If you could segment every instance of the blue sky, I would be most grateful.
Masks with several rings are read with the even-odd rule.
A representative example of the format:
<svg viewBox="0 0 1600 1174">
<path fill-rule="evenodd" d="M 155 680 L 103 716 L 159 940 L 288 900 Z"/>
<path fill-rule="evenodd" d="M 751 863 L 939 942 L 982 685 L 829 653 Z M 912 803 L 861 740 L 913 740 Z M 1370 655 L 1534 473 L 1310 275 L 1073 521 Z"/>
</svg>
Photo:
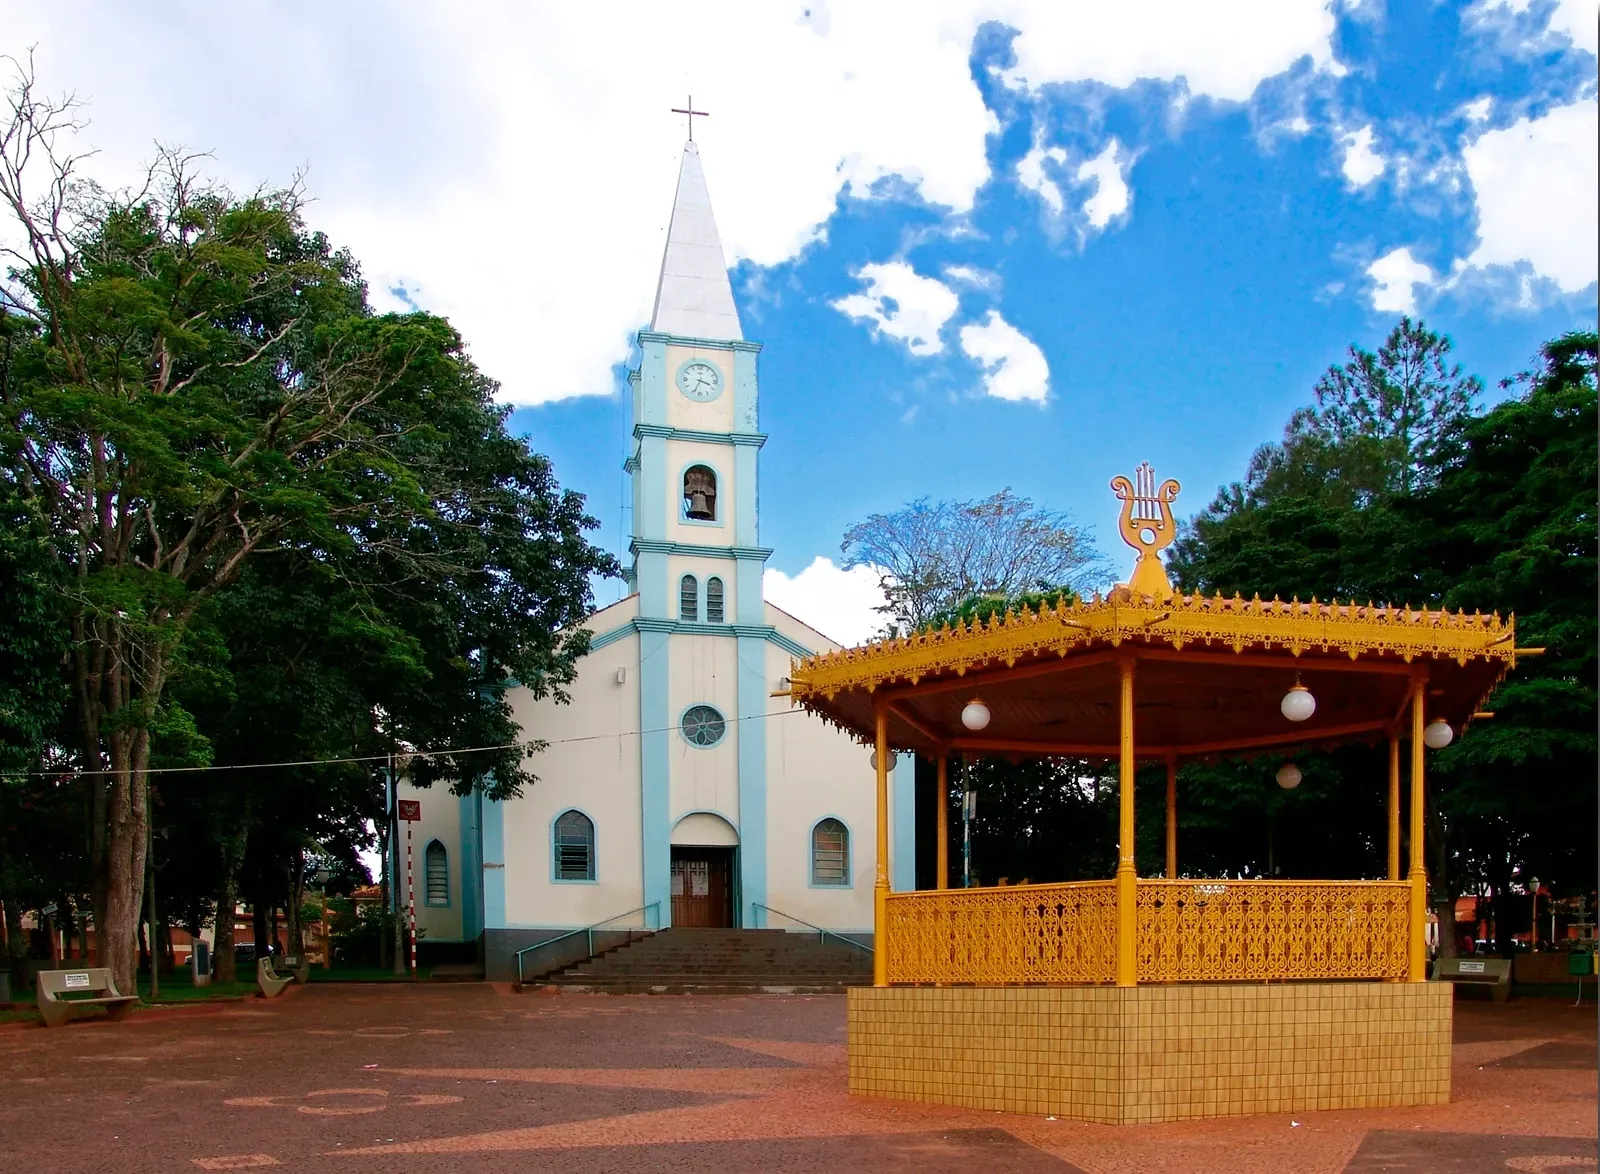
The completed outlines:
<svg viewBox="0 0 1600 1174">
<path fill-rule="evenodd" d="M 820 554 L 837 560 L 840 535 L 853 522 L 916 497 L 980 497 L 1005 486 L 1089 522 L 1119 571 L 1132 554 L 1117 547 L 1108 479 L 1145 459 L 1183 482 L 1186 513 L 1204 506 L 1220 484 L 1239 477 L 1254 446 L 1274 438 L 1323 370 L 1353 342 L 1374 349 L 1406 305 L 1454 340 L 1462 367 L 1483 377 L 1492 401 L 1498 380 L 1525 368 L 1542 339 L 1595 322 L 1595 285 L 1541 274 L 1533 262 L 1472 266 L 1480 218 L 1461 150 L 1478 135 L 1594 97 L 1594 56 L 1538 32 L 1541 10 L 1515 25 L 1463 29 L 1459 7 L 1391 5 L 1383 14 L 1340 14 L 1333 45 L 1344 76 L 1315 71 L 1305 59 L 1261 82 L 1247 102 L 1187 99 L 1182 80 L 1114 87 L 1092 81 L 1049 86 L 1023 100 L 993 77 L 1009 63 L 1013 29 L 986 24 L 971 47 L 970 73 L 999 124 L 985 145 L 991 174 L 968 213 L 956 217 L 889 180 L 868 197 L 842 196 L 816 242 L 780 265 L 738 264 L 734 284 L 747 336 L 762 341 L 762 542 L 777 549 L 772 566 L 794 576 Z M 519 410 L 514 422 L 554 458 L 565 481 L 588 494 L 614 550 L 623 527 L 621 460 L 628 423 L 621 399 L 584 398 Z M 901 264 L 955 293 L 958 306 L 937 334 L 912 346 L 834 305 L 862 288 L 862 265 Z M 984 393 L 984 370 L 959 344 L 961 326 L 984 322 L 992 310 L 1037 346 L 1049 367 L 1045 400 L 1006 401 Z M 1126 157 L 1127 209 L 1097 227 L 1082 209 L 1098 190 L 1092 181 L 1062 191 L 1061 214 L 1018 178 L 1019 165 L 1036 147 L 1065 151 L 1064 178 L 1114 140 Z M 1437 278 L 1383 294 L 1368 267 L 1400 248 Z M 709 140 L 702 149 L 720 215 L 719 177 L 739 165 Z M 1346 150 L 1360 140 L 1384 165 L 1350 163 L 1360 183 L 1346 174 Z M 947 276 L 957 266 L 987 274 L 984 286 Z M 1595 217 L 1593 186 L 1570 195 Z"/>
<path fill-rule="evenodd" d="M 652 296 L 682 141 L 683 94 L 712 114 L 696 130 L 747 336 L 762 341 L 762 542 L 775 548 L 768 596 L 840 638 L 857 639 L 871 622 L 869 582 L 829 566 L 850 523 L 918 497 L 982 497 L 1006 486 L 1094 526 L 1102 549 L 1122 572 L 1107 481 L 1145 459 L 1183 483 L 1186 514 L 1235 477 L 1352 342 L 1374 348 L 1405 309 L 1452 337 L 1462 366 L 1489 385 L 1525 367 L 1543 339 L 1596 321 L 1596 0 L 1122 0 L 927 0 L 872 3 L 619 0 L 618 7 L 480 0 L 443 9 L 296 0 L 193 18 L 191 0 L 66 0 L 43 6 L 0 0 L 0 53 L 34 48 L 41 83 L 84 99 L 92 173 L 108 184 L 133 178 L 153 139 L 211 152 L 211 173 L 242 191 L 304 175 L 312 223 L 360 258 L 379 307 L 446 313 L 516 409 L 514 423 L 589 500 L 602 545 L 624 552 L 628 424 L 622 377 Z M 298 46 L 283 55 L 263 21 Z"/>
</svg>

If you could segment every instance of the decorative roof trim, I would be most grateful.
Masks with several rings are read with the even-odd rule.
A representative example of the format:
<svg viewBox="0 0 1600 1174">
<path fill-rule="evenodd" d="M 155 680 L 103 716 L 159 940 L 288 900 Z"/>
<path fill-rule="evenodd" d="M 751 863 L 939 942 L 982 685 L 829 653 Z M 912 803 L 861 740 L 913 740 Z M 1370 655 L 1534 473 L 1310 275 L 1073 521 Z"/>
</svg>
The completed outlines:
<svg viewBox="0 0 1600 1174">
<path fill-rule="evenodd" d="M 1195 644 L 1229 649 L 1283 651 L 1296 658 L 1307 652 L 1340 652 L 1355 660 L 1366 655 L 1390 655 L 1408 664 L 1417 658 L 1501 661 L 1507 670 L 1515 665 L 1515 617 L 1388 606 L 1252 599 L 1177 595 L 1164 604 L 1120 589 L 1086 603 L 1015 611 L 980 622 L 884 640 L 798 660 L 791 669 L 792 696 L 797 700 L 898 683 L 915 684 L 927 677 L 955 675 L 1052 653 L 1061 657 L 1096 646 L 1167 644 L 1176 650 Z"/>
</svg>

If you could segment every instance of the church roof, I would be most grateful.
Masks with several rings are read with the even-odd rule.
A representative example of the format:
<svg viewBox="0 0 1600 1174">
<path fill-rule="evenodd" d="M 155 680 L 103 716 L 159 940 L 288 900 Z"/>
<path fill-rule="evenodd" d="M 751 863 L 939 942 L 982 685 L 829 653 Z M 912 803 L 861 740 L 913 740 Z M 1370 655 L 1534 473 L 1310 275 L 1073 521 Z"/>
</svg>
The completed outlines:
<svg viewBox="0 0 1600 1174">
<path fill-rule="evenodd" d="M 742 340 L 742 334 L 697 146 L 691 139 L 685 146 L 651 322 L 652 331 L 720 341 Z"/>
</svg>

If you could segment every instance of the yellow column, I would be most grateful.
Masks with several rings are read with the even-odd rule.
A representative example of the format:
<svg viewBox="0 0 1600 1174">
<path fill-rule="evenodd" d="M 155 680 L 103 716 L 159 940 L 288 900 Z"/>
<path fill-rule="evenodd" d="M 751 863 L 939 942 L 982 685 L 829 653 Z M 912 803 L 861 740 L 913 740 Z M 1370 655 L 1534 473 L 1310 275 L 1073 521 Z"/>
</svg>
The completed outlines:
<svg viewBox="0 0 1600 1174">
<path fill-rule="evenodd" d="M 874 893 L 874 986 L 886 988 L 888 955 L 887 928 L 887 897 L 889 889 L 889 800 L 888 796 L 889 754 L 887 739 L 887 707 L 880 700 L 876 707 L 876 774 L 877 794 L 876 817 L 876 873 Z"/>
<path fill-rule="evenodd" d="M 1401 880 L 1400 859 L 1400 737 L 1397 733 L 1391 735 L 1388 744 L 1389 757 L 1388 794 L 1387 878 L 1391 881 Z"/>
<path fill-rule="evenodd" d="M 1165 876 L 1167 880 L 1177 879 L 1176 785 L 1178 764 L 1176 754 L 1170 752 L 1167 757 L 1166 822 L 1166 857 Z"/>
<path fill-rule="evenodd" d="M 1136 875 L 1134 857 L 1134 791 L 1135 769 L 1134 746 L 1134 661 L 1130 658 L 1120 661 L 1119 857 L 1116 875 L 1117 917 L 1117 943 L 1116 986 L 1129 987 L 1136 985 L 1137 967 L 1136 940 Z"/>
<path fill-rule="evenodd" d="M 936 888 L 942 890 L 948 888 L 949 865 L 948 856 L 948 801 L 949 795 L 948 754 L 940 747 L 937 760 L 937 846 L 936 857 L 937 877 Z"/>
<path fill-rule="evenodd" d="M 1418 672 L 1412 683 L 1412 743 L 1410 817 L 1410 860 L 1409 877 L 1411 892 L 1409 927 L 1408 980 L 1414 982 L 1426 980 L 1426 874 L 1424 864 L 1424 776 L 1426 675 Z"/>
</svg>

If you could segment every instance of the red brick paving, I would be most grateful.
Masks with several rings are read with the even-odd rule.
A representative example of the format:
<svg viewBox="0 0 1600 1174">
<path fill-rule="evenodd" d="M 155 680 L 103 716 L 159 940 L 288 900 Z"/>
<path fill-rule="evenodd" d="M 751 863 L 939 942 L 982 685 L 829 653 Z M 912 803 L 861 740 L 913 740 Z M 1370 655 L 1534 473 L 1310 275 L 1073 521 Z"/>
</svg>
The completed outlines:
<svg viewBox="0 0 1600 1174">
<path fill-rule="evenodd" d="M 1097 1174 L 1250 1174 L 1513 1171 L 1564 1174 L 1596 1169 L 1596 1010 L 1541 1000 L 1457 1003 L 1453 1102 L 1445 1106 L 1116 1127 L 853 1098 L 845 1094 L 844 1005 L 842 997 L 509 996 L 485 985 L 314 986 L 285 999 L 71 1026 L 0 1033 L 6 1093 L 0 1100 L 0 1172 L 286 1169 L 353 1174 L 491 1171 L 825 1170 L 1010 1171 Z"/>
</svg>

